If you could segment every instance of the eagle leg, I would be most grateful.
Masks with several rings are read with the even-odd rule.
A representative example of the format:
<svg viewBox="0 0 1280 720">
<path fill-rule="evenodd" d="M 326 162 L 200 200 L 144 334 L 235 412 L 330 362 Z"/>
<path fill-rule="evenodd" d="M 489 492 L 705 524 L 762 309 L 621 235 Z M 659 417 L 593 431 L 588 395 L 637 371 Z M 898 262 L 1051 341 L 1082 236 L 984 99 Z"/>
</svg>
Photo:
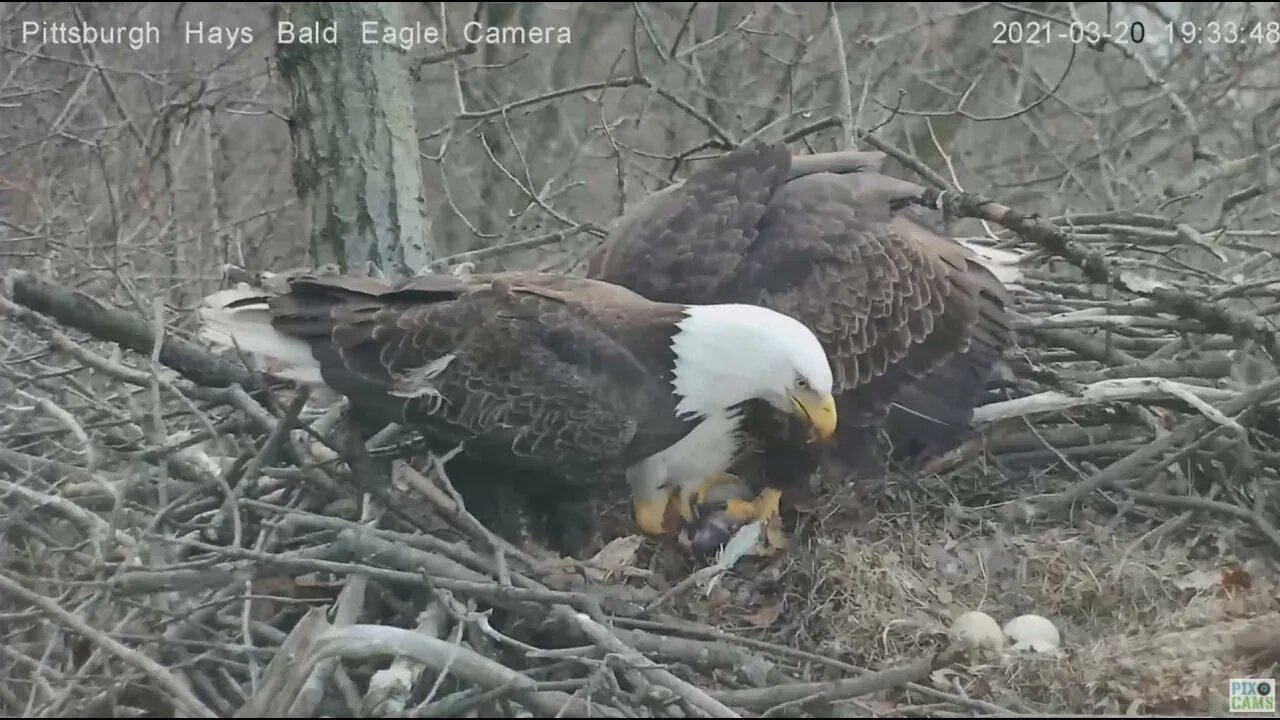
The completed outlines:
<svg viewBox="0 0 1280 720">
<path fill-rule="evenodd" d="M 637 496 L 634 501 L 635 517 L 637 527 L 644 533 L 651 536 L 659 536 L 673 534 L 679 529 L 671 523 L 670 510 L 675 498 L 673 493 L 661 492 L 650 496 Z"/>
<path fill-rule="evenodd" d="M 738 498 L 733 498 L 727 501 L 725 509 L 726 514 L 734 520 L 744 524 L 757 521 L 768 522 L 777 517 L 779 513 L 781 491 L 775 488 L 767 488 L 754 500 L 745 500 Z"/>
</svg>

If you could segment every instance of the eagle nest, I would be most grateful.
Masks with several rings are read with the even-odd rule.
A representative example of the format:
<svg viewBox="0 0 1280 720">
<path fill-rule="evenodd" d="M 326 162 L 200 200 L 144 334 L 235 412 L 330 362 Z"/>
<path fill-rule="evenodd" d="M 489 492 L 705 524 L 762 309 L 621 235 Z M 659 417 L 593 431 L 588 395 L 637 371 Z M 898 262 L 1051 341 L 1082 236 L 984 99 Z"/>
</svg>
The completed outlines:
<svg viewBox="0 0 1280 720">
<path fill-rule="evenodd" d="M 136 316 L 27 273 L 10 273 L 0 301 L 6 355 L 0 365 L 0 488 L 5 498 L 0 549 L 0 707 L 30 716 L 546 716 L 595 717 L 889 715 L 971 716 L 1004 713 L 1223 713 L 1228 678 L 1276 676 L 1280 633 L 1277 379 L 1265 354 L 1275 349 L 1256 319 L 1215 300 L 1267 289 L 1249 282 L 1182 293 L 1141 277 L 1111 276 L 1037 221 L 969 196 L 943 201 L 1008 225 L 1081 268 L 1075 276 L 1038 268 L 1024 279 L 1019 395 L 978 408 L 979 436 L 949 454 L 870 486 L 825 475 L 787 511 L 790 548 L 770 556 L 694 560 L 680 545 L 635 535 L 625 492 L 573 510 L 589 530 L 576 559 L 500 538 L 470 513 L 439 456 L 385 453 L 385 437 L 362 443 L 342 432 L 340 404 L 290 388 L 264 388 L 242 368 L 164 329 L 166 318 Z M 955 643 L 952 621 L 976 609 L 1003 623 L 1029 613 L 1052 619 L 1062 638 L 1048 653 Z"/>
</svg>

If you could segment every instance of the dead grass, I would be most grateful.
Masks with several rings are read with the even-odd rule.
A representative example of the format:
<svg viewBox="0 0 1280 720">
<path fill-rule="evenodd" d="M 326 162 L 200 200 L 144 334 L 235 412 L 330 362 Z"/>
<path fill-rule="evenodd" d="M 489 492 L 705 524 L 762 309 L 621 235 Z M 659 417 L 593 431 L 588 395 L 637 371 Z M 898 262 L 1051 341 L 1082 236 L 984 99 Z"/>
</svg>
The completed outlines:
<svg viewBox="0 0 1280 720">
<path fill-rule="evenodd" d="M 1224 715 L 1229 678 L 1280 676 L 1280 568 L 1266 544 L 1253 541 L 1242 525 L 1203 513 L 1173 513 L 1083 505 L 1054 516 L 1035 514 L 1031 502 L 1039 494 L 1057 492 L 1077 481 L 1071 474 L 1041 470 L 1034 476 L 1006 476 L 990 457 L 948 474 L 901 478 L 872 490 L 836 484 L 802 505 L 791 552 L 767 561 L 745 561 L 713 588 L 692 590 L 670 607 L 674 614 L 733 633 L 820 656 L 847 666 L 800 663 L 789 671 L 813 681 L 848 676 L 847 665 L 870 669 L 899 667 L 948 647 L 952 619 L 969 610 L 985 611 L 1001 625 L 1024 613 L 1052 619 L 1062 636 L 1057 654 L 1013 653 L 971 656 L 968 663 L 932 673 L 930 688 L 1024 713 Z M 864 698 L 845 708 L 885 715 L 936 715 L 957 709 L 917 689 L 897 688 Z M 673 551 L 649 553 L 653 544 L 646 541 L 636 560 L 644 569 L 633 580 L 666 591 L 695 568 Z M 626 514 L 621 503 L 612 512 Z"/>
<path fill-rule="evenodd" d="M 1003 507 L 980 510 L 893 502 L 869 519 L 851 523 L 852 513 L 830 498 L 823 518 L 787 562 L 785 604 L 770 632 L 779 643 L 800 637 L 807 650 L 863 667 L 892 667 L 944 647 L 952 619 L 969 610 L 983 610 L 1002 625 L 1020 614 L 1035 613 L 1052 619 L 1062 635 L 1062 647 L 1057 655 L 982 656 L 966 667 L 935 672 L 931 683 L 939 690 L 1028 712 L 1224 714 L 1227 680 L 1233 677 L 1275 677 L 1280 671 L 1280 572 L 1264 551 L 1235 550 L 1231 532 L 1213 523 L 1137 522 L 1101 517 L 1021 522 Z M 879 699 L 880 710 L 900 712 L 930 702 L 907 689 Z"/>
</svg>

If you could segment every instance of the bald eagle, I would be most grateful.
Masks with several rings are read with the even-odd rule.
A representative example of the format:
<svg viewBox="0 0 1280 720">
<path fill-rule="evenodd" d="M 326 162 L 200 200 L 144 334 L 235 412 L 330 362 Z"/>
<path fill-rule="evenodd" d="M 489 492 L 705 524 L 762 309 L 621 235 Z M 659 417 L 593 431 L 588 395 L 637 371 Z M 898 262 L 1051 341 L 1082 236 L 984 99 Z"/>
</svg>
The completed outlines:
<svg viewBox="0 0 1280 720">
<path fill-rule="evenodd" d="M 923 187 L 882 174 L 883 153 L 845 152 L 793 157 L 784 145 L 755 144 L 727 154 L 682 182 L 649 196 L 619 219 L 604 242 L 588 258 L 587 276 L 623 286 L 661 303 L 747 303 L 774 309 L 800 321 L 815 332 L 829 358 L 841 426 L 829 448 L 848 467 L 864 473 L 883 472 L 883 464 L 875 461 L 878 430 L 887 430 L 900 458 L 947 450 L 966 434 L 980 392 L 1013 340 L 1007 283 L 1019 277 L 1011 256 L 988 252 L 989 258 L 933 228 L 913 203 L 921 198 Z M 787 446 L 785 432 L 759 435 L 779 446 L 764 456 L 770 484 L 785 485 L 818 469 L 823 445 Z"/>
<path fill-rule="evenodd" d="M 416 430 L 438 450 L 462 444 L 461 454 L 520 478 L 551 478 L 558 488 L 589 486 L 616 477 L 629 483 L 637 526 L 650 535 L 672 534 L 723 472 L 752 448 L 741 441 L 740 425 L 764 407 L 798 418 L 815 438 L 830 438 L 837 425 L 830 365 L 815 335 L 796 319 L 759 306 L 731 303 L 700 305 L 651 301 L 632 291 L 600 281 L 533 271 L 468 275 L 429 275 L 394 281 L 352 276 L 299 275 L 270 290 L 243 284 L 207 296 L 199 310 L 201 338 L 217 347 L 238 349 L 275 377 L 327 388 L 342 395 L 365 416 Z"/>
</svg>

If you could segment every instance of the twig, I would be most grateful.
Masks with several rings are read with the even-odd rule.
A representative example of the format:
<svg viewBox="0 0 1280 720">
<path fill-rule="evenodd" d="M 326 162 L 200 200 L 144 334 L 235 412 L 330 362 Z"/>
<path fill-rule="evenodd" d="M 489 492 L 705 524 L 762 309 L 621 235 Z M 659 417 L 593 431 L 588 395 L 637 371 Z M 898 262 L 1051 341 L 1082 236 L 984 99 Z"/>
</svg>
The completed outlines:
<svg viewBox="0 0 1280 720">
<path fill-rule="evenodd" d="M 433 261 L 432 268 L 441 269 L 466 262 L 474 262 L 501 257 L 513 253 L 530 250 L 561 241 L 582 232 L 596 232 L 603 233 L 600 228 L 590 224 L 578 224 L 571 227 L 541 235 L 443 257 Z"/>
<path fill-rule="evenodd" d="M 418 682 L 426 666 L 406 657 L 397 657 L 388 668 L 377 671 L 370 679 L 362 710 L 366 715 L 379 716 L 400 716 L 405 711 L 412 691 Z M 443 635 L 447 618 L 446 610 L 441 602 L 431 602 L 419 615 L 416 631 L 438 639 Z M 436 687 L 420 705 L 429 705 L 434 699 Z M 437 688 L 445 675 L 443 671 L 437 677 Z"/>
<path fill-rule="evenodd" d="M 381 568 L 365 563 L 343 562 L 325 559 L 321 556 L 340 556 L 352 550 L 366 550 L 356 555 L 363 558 L 373 557 L 371 546 L 361 544 L 377 539 L 370 535 L 361 537 L 350 531 L 342 531 L 335 546 L 322 546 L 308 550 L 311 556 L 299 553 L 273 553 L 243 548 L 218 546 L 183 537 L 152 536 L 157 541 L 187 546 L 230 558 L 241 558 L 244 562 L 240 564 L 262 578 L 279 569 L 293 570 L 300 574 L 316 571 L 329 572 L 342 575 L 364 574 L 375 580 L 420 588 L 423 582 L 422 569 L 428 568 L 431 582 L 445 589 L 474 596 L 537 616 L 536 606 L 528 603 L 562 604 L 577 608 L 594 608 L 602 606 L 613 614 L 639 614 L 639 607 L 628 608 L 626 602 L 608 603 L 609 596 L 600 597 L 578 592 L 520 588 L 486 580 L 469 569 L 425 552 L 416 552 L 411 555 L 413 562 L 405 565 L 415 567 L 418 572 Z M 384 540 L 374 544 L 380 548 L 377 552 L 392 560 L 398 559 Z"/>
<path fill-rule="evenodd" d="M 713 692 L 713 696 L 724 703 L 755 710 L 772 707 L 784 703 L 821 699 L 827 701 L 842 700 L 905 685 L 925 679 L 932 671 L 949 663 L 951 655 L 942 654 L 921 659 L 903 666 L 840 681 L 799 683 L 756 689 L 723 691 Z"/>
<path fill-rule="evenodd" d="M 848 64 L 837 6 L 835 2 L 827 2 L 827 8 L 834 51 L 834 61 L 837 67 L 838 93 L 840 108 L 839 116 L 842 128 L 843 137 L 841 143 L 842 149 L 854 149 L 855 121 L 853 110 Z"/>
<path fill-rule="evenodd" d="M 53 507 L 84 530 L 86 534 L 103 543 L 109 538 L 130 549 L 135 548 L 137 544 L 134 538 L 113 527 L 99 516 L 86 510 L 75 503 L 61 496 L 39 492 L 0 478 L 0 490 L 20 496 L 38 508 L 44 506 Z M 111 492 L 113 498 L 118 494 Z"/>
<path fill-rule="evenodd" d="M 419 533 L 408 534 L 391 530 L 367 527 L 352 521 L 280 506 L 242 497 L 241 504 L 248 507 L 285 515 L 290 523 L 297 523 L 305 528 L 350 529 L 359 533 L 365 533 L 382 540 L 430 552 L 442 554 L 456 561 L 470 565 L 474 569 L 488 573 L 496 577 L 499 571 L 490 561 L 464 544 L 449 542 L 436 536 Z M 513 583 L 525 588 L 544 588 L 540 584 L 517 572 L 511 572 Z"/>
<path fill-rule="evenodd" d="M 442 515 L 473 537 L 517 558 L 531 568 L 539 568 L 544 564 L 495 535 L 461 505 L 460 497 L 454 489 L 451 497 L 442 491 L 427 478 L 403 461 L 396 461 L 393 465 L 393 478 L 396 483 L 403 483 L 411 486 L 427 497 Z M 443 468 L 448 460 L 433 456 L 433 468 L 448 488 L 453 489 Z"/>
<path fill-rule="evenodd" d="M 646 78 L 639 76 L 627 76 L 604 81 L 586 83 L 578 86 L 550 91 L 541 95 L 508 103 L 501 107 L 483 110 L 467 111 L 458 114 L 455 119 L 462 120 L 478 120 L 507 114 L 514 110 L 547 102 L 562 97 L 598 90 L 613 88 L 624 88 L 638 85 L 649 86 L 649 82 Z"/>
<path fill-rule="evenodd" d="M 310 658 L 315 645 L 328 626 L 323 608 L 311 608 L 298 622 L 280 646 L 265 672 L 256 693 L 245 702 L 235 714 L 234 718 L 284 717 L 310 674 L 313 664 Z"/>
<path fill-rule="evenodd" d="M 190 689 L 175 679 L 168 670 L 151 659 L 121 644 L 101 631 L 91 627 L 82 620 L 58 606 L 53 600 L 33 592 L 0 571 L 0 588 L 31 603 L 43 613 L 60 622 L 92 642 L 100 648 L 128 663 L 135 666 L 162 686 L 171 694 L 179 709 L 188 716 L 212 718 L 219 716 L 192 694 Z"/>
<path fill-rule="evenodd" d="M 1147 400 L 1177 398 L 1187 402 L 1214 420 L 1238 428 L 1234 423 L 1205 403 L 1205 399 L 1224 401 L 1240 397 L 1239 392 L 1187 385 L 1163 378 L 1124 378 L 1097 382 L 1085 387 L 1075 396 L 1053 391 L 985 405 L 975 409 L 974 424 L 986 424 L 1010 418 L 1049 412 L 1055 412 L 1082 406 L 1128 400 Z"/>
<path fill-rule="evenodd" d="M 1178 496 L 1121 488 L 1122 492 L 1136 501 L 1151 505 L 1160 505 L 1174 508 L 1199 510 L 1229 515 L 1242 519 L 1254 525 L 1257 530 L 1280 552 L 1280 530 L 1260 513 L 1233 504 L 1201 497 L 1187 496 Z"/>
<path fill-rule="evenodd" d="M 1158 458 L 1165 452 L 1181 444 L 1200 438 L 1209 422 L 1203 417 L 1197 417 L 1185 423 L 1166 435 L 1157 439 L 1085 480 L 1062 492 L 1042 498 L 1037 502 L 1047 507 L 1056 507 L 1069 504 L 1084 494 L 1109 485 L 1130 476 L 1141 466 L 1151 460 L 1156 462 L 1154 468 L 1148 468 L 1148 473 L 1173 461 L 1172 457 Z M 1225 416 L 1236 415 L 1268 399 L 1280 391 L 1280 377 L 1257 387 L 1225 403 L 1219 410 Z"/>
<path fill-rule="evenodd" d="M 865 669 L 836 659 L 767 641 L 743 637 L 709 626 L 668 620 L 658 621 L 624 618 L 617 618 L 614 622 L 627 627 L 640 628 L 655 632 L 675 632 L 737 644 L 777 656 L 816 663 L 845 672 L 866 673 Z M 1008 710 L 996 704 L 962 697 L 913 682 L 906 685 L 908 689 L 931 697 L 963 706 L 978 712 L 1005 715 L 1009 714 Z"/>
<path fill-rule="evenodd" d="M 399 628 L 357 624 L 342 628 L 331 628 L 317 640 L 312 660 L 317 661 L 330 657 L 367 658 L 388 655 L 407 656 L 439 672 L 448 666 L 454 674 L 481 687 L 493 689 L 510 683 L 516 686 L 515 695 L 537 712 L 546 715 L 555 715 L 571 697 L 563 692 L 538 691 L 534 680 L 469 649 L 410 630 Z M 599 705 L 580 703 L 574 714 L 587 713 L 612 717 L 618 716 Z"/>
<path fill-rule="evenodd" d="M 563 607 L 557 608 L 557 614 L 602 648 L 621 657 L 653 678 L 655 683 L 670 690 L 691 706 L 713 717 L 726 718 L 736 718 L 741 716 L 700 689 L 683 681 L 626 645 L 604 627 L 583 613 L 572 611 Z"/>
<path fill-rule="evenodd" d="M 1256 318 L 1207 302 L 1188 293 L 1122 272 L 1113 272 L 1107 260 L 1098 252 L 1081 248 L 1069 238 L 1068 233 L 1058 226 L 1039 218 L 1021 213 L 1006 206 L 972 193 L 957 193 L 925 189 L 918 200 L 923 205 L 946 210 L 954 215 L 992 221 L 1038 244 L 1046 250 L 1067 260 L 1080 269 L 1088 280 L 1113 287 L 1119 290 L 1152 299 L 1167 311 L 1199 321 L 1209 330 L 1255 341 L 1265 349 L 1274 362 L 1280 363 L 1280 347 L 1274 330 L 1267 327 Z"/>
<path fill-rule="evenodd" d="M 325 683 L 333 673 L 340 670 L 335 659 L 329 658 L 316 663 L 307 679 L 303 684 L 290 710 L 290 717 L 313 717 L 323 698 L 325 690 Z M 339 628 L 353 625 L 363 611 L 368 583 L 367 575 L 353 575 L 346 580 L 335 604 L 333 626 Z M 357 712 L 360 708 L 352 707 L 351 712 Z"/>
<path fill-rule="evenodd" d="M 16 388 L 16 392 L 21 396 L 35 403 L 46 413 L 72 432 L 81 446 L 85 456 L 85 467 L 87 473 L 93 474 L 99 463 L 93 442 L 78 421 L 67 411 L 48 398 L 32 394 L 20 388 Z"/>
</svg>

